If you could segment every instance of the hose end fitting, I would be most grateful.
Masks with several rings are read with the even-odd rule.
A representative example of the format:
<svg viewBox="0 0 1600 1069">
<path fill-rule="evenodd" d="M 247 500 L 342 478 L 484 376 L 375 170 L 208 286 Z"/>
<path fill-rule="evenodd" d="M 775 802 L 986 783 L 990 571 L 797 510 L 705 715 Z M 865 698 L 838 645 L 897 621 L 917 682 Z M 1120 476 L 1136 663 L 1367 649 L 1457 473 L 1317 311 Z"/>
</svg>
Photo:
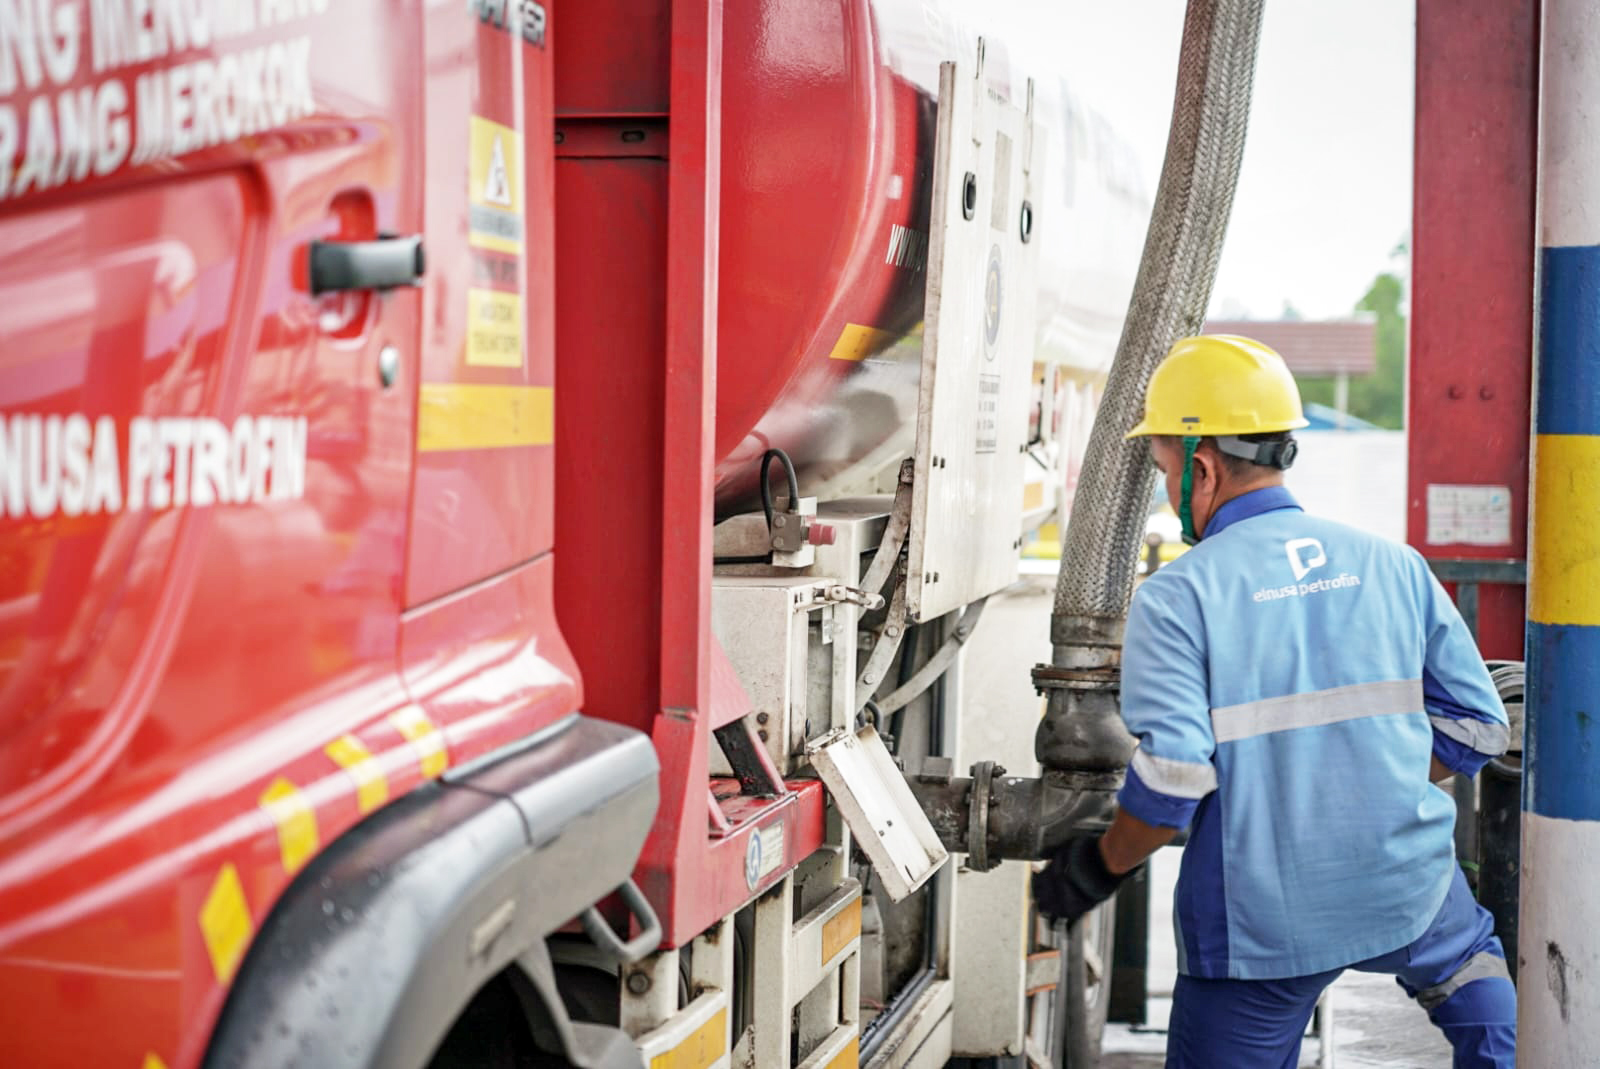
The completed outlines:
<svg viewBox="0 0 1600 1069">
<path fill-rule="evenodd" d="M 1066 772 L 1121 773 L 1133 753 L 1134 741 L 1124 727 L 1119 713 L 1122 622 L 1121 618 L 1103 617 L 1056 616 L 1052 621 L 1053 655 L 1050 665 L 1037 665 L 1033 671 L 1034 688 L 1047 696 L 1047 711 L 1036 732 L 1035 753 L 1043 768 Z"/>
</svg>

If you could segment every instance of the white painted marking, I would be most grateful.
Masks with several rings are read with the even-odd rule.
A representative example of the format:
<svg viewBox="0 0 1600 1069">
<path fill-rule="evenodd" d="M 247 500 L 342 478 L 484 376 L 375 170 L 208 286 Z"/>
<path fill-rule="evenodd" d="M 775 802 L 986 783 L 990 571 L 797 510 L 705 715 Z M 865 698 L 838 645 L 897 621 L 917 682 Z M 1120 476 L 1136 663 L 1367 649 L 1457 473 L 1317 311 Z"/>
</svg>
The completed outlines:
<svg viewBox="0 0 1600 1069">
<path fill-rule="evenodd" d="M 1524 1069 L 1560 1069 L 1593 1063 L 1595 1050 L 1600 1050 L 1600 895 L 1595 894 L 1596 859 L 1600 857 L 1600 822 L 1564 820 L 1524 812 L 1522 823 L 1522 865 L 1519 935 L 1519 969 L 1518 1065 Z"/>
<path fill-rule="evenodd" d="M 1586 246 L 1600 244 L 1600 141 L 1600 37 L 1600 9 L 1586 0 L 1546 0 L 1543 21 L 1543 88 L 1540 96 L 1543 218 L 1540 244 L 1547 246 Z"/>
</svg>

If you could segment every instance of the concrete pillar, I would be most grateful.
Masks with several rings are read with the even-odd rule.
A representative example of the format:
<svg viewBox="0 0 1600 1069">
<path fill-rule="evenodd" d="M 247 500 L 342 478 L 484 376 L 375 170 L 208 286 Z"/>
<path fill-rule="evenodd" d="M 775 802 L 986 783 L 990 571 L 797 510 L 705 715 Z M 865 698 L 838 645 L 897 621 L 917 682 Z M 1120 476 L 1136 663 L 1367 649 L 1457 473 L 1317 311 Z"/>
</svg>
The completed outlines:
<svg viewBox="0 0 1600 1069">
<path fill-rule="evenodd" d="M 1542 1069 L 1592 1064 L 1600 1044 L 1600 764 L 1600 214 L 1594 207 L 1600 200 L 1600 4 L 1590 0 L 1547 0 L 1544 8 L 1540 183 L 1542 196 L 1540 316 L 1533 467 L 1527 643 L 1526 734 L 1519 953 L 1519 1065 Z"/>
</svg>

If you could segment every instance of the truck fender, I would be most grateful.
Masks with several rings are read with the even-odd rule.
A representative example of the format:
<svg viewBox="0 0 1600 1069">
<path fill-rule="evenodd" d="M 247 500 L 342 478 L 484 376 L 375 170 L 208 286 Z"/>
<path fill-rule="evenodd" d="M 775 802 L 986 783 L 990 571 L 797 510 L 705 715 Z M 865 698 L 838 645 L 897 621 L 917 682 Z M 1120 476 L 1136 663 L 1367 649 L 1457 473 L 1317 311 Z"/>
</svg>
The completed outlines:
<svg viewBox="0 0 1600 1069">
<path fill-rule="evenodd" d="M 300 872 L 269 913 L 240 967 L 215 1029 L 203 1064 L 210 1067 L 310 1065 L 356 1069 L 423 1066 L 476 992 L 514 962 L 513 983 L 538 1043 L 558 1042 L 575 1064 L 617 1064 L 618 1044 L 568 1021 L 549 977 L 544 938 L 628 881 L 658 804 L 658 760 L 647 736 L 622 726 L 573 713 L 547 729 L 400 797 L 335 840 Z M 638 1065 L 638 1053 L 628 1043 L 623 1064 Z"/>
</svg>

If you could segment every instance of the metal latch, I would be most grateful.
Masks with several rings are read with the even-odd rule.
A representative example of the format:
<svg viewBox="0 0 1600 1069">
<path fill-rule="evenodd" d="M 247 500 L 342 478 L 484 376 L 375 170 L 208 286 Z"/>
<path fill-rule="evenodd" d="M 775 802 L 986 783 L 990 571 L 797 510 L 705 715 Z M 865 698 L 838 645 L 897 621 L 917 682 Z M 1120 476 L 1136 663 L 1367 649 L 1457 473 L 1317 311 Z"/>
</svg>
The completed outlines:
<svg viewBox="0 0 1600 1069">
<path fill-rule="evenodd" d="M 882 595 L 842 584 L 832 584 L 819 592 L 821 596 L 797 606 L 802 611 L 840 604 L 854 605 L 868 611 L 880 609 L 886 604 Z"/>
</svg>

